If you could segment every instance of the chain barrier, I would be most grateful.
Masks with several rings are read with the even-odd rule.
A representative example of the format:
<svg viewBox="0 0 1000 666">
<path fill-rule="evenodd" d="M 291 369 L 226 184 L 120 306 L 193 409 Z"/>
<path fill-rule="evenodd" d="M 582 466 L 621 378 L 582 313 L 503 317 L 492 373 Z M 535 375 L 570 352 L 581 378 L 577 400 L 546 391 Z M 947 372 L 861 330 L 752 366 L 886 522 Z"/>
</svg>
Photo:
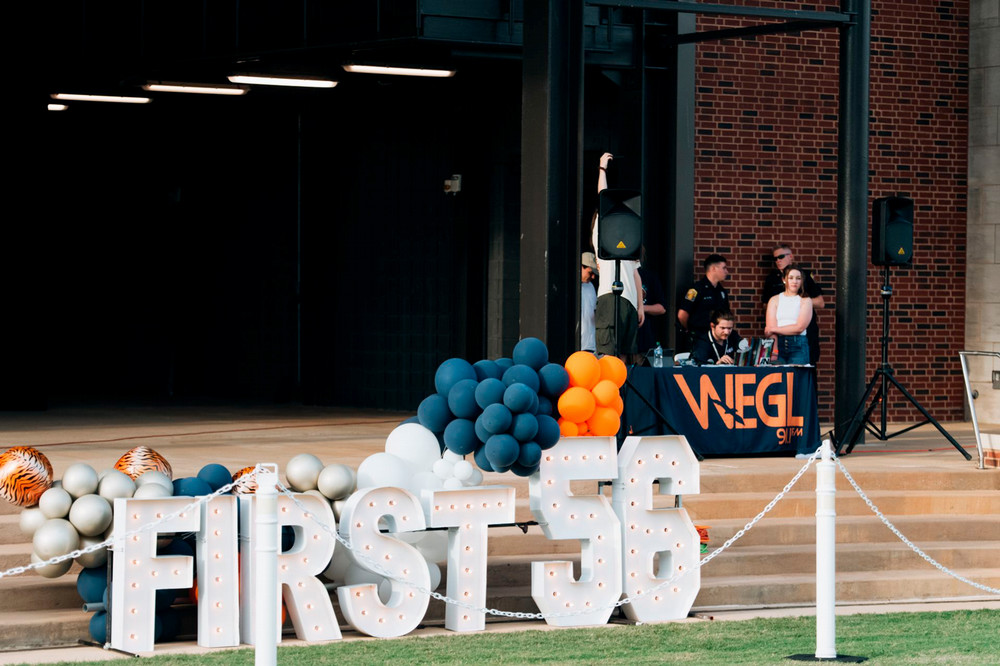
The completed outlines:
<svg viewBox="0 0 1000 666">
<path fill-rule="evenodd" d="M 990 587 L 968 579 L 952 571 L 935 560 L 912 542 L 895 527 L 864 492 L 850 474 L 839 458 L 834 455 L 834 459 L 844 476 L 865 503 L 887 528 L 915 553 L 943 573 L 964 583 L 988 593 L 1000 595 L 1000 589 Z"/>
</svg>

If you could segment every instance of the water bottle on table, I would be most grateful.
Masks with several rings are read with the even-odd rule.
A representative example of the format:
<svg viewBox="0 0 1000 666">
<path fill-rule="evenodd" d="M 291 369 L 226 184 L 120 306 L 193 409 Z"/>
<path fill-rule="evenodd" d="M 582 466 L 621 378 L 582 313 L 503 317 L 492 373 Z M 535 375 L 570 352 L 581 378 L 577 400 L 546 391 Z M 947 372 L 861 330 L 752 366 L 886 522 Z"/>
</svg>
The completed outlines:
<svg viewBox="0 0 1000 666">
<path fill-rule="evenodd" d="M 656 368 L 663 368 L 663 350 L 661 345 L 658 341 L 653 353 L 652 366 Z"/>
</svg>

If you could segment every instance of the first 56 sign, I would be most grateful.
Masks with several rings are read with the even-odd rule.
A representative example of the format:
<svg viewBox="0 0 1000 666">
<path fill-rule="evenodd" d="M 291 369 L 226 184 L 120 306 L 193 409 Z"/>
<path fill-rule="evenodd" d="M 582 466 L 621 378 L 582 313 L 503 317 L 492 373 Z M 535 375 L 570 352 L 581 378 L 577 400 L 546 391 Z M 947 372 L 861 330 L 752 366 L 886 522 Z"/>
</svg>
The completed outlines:
<svg viewBox="0 0 1000 666">
<path fill-rule="evenodd" d="M 547 623 L 559 626 L 582 626 L 606 623 L 618 601 L 627 596 L 624 612 L 631 619 L 650 623 L 686 617 L 700 588 L 698 532 L 683 508 L 653 508 L 653 487 L 658 481 L 660 494 L 681 495 L 699 493 L 699 465 L 683 436 L 628 437 L 618 452 L 614 437 L 565 438 L 543 454 L 538 472 L 529 479 L 530 508 L 548 539 L 578 539 L 581 545 L 580 578 L 575 579 L 570 561 L 538 561 L 531 564 L 531 595 Z M 115 533 L 129 536 L 115 540 L 111 594 L 111 646 L 133 653 L 153 650 L 155 590 L 189 587 L 198 579 L 198 645 L 215 648 L 254 642 L 254 587 L 269 579 L 278 587 L 277 603 L 284 599 L 298 638 L 311 641 L 338 639 L 342 636 L 328 591 L 318 576 L 327 568 L 338 541 L 320 525 L 336 526 L 330 505 L 314 495 L 278 496 L 278 526 L 294 526 L 295 545 L 279 555 L 276 577 L 262 576 L 255 553 L 257 535 L 255 496 L 218 496 L 159 525 L 160 532 L 197 532 L 196 556 L 156 556 L 157 532 L 136 530 L 190 504 L 187 498 L 115 500 Z M 478 631 L 485 627 L 488 526 L 515 521 L 514 489 L 500 485 L 425 492 L 421 499 L 401 488 L 362 488 L 348 499 L 337 527 L 359 563 L 389 577 L 392 586 L 387 603 L 381 601 L 376 584 L 347 585 L 336 588 L 343 616 L 354 629 L 379 638 L 405 635 L 421 624 L 430 600 L 430 578 L 424 558 L 414 547 L 379 530 L 380 522 L 396 533 L 448 528 L 446 628 L 455 631 Z M 613 479 L 611 501 L 597 492 L 597 481 Z M 578 484 L 574 494 L 571 483 L 594 480 L 593 486 Z M 582 487 L 593 487 L 593 495 L 580 492 Z M 237 525 L 237 499 L 242 502 Z M 273 627 L 280 641 L 281 625 Z"/>
</svg>

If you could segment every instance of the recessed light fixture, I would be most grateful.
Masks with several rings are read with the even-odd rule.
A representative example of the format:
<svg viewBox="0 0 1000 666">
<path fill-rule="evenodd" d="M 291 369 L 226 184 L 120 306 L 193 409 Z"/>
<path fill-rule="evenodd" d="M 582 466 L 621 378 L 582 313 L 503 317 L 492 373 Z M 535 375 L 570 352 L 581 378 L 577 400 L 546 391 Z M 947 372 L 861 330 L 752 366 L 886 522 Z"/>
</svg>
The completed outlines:
<svg viewBox="0 0 1000 666">
<path fill-rule="evenodd" d="M 253 75 L 233 75 L 228 77 L 229 81 L 239 84 L 280 86 L 293 87 L 322 88 L 332 88 L 337 85 L 337 81 L 325 79 L 296 77 Z"/>
<path fill-rule="evenodd" d="M 153 101 L 147 97 L 123 96 L 99 95 L 87 94 L 65 93 L 50 94 L 50 98 L 62 101 L 86 101 L 99 102 L 120 103 L 145 104 Z"/>
<path fill-rule="evenodd" d="M 453 70 L 421 68 L 358 64 L 346 64 L 342 66 L 347 72 L 358 73 L 411 76 L 441 78 L 453 77 L 457 71 Z"/>
<path fill-rule="evenodd" d="M 68 109 L 68 106 L 64 104 L 53 103 L 49 103 L 46 108 L 50 111 L 63 111 Z"/>
<path fill-rule="evenodd" d="M 247 89 L 238 86 L 172 82 L 159 82 L 150 82 L 142 86 L 143 90 L 158 92 L 168 92 L 223 95 L 246 95 Z"/>
</svg>

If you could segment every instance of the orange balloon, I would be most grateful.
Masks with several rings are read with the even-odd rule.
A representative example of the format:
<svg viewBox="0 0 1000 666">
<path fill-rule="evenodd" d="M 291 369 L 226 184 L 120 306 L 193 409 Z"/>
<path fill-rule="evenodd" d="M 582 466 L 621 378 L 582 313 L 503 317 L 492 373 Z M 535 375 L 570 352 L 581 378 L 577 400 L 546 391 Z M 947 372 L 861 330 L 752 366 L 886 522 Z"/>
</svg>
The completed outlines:
<svg viewBox="0 0 1000 666">
<path fill-rule="evenodd" d="M 588 425 L 593 435 L 598 436 L 611 436 L 616 435 L 620 427 L 620 419 L 613 409 L 605 407 L 597 407 L 588 422 Z"/>
<path fill-rule="evenodd" d="M 600 358 L 599 362 L 601 373 L 601 380 L 611 380 L 619 389 L 623 386 L 627 377 L 627 369 L 625 363 L 616 356 L 607 355 Z"/>
<path fill-rule="evenodd" d="M 578 436 L 578 429 L 577 424 L 564 418 L 560 418 L 558 422 L 559 424 L 561 436 L 566 437 L 574 437 Z"/>
<path fill-rule="evenodd" d="M 619 389 L 611 380 L 603 379 L 592 389 L 592 393 L 598 406 L 607 407 L 613 407 L 619 397 Z"/>
<path fill-rule="evenodd" d="M 616 403 L 613 408 L 620 417 L 623 414 L 624 406 L 623 400 L 619 394 Z"/>
<path fill-rule="evenodd" d="M 570 378 L 570 386 L 582 387 L 588 390 L 592 389 L 601 378 L 601 364 L 593 354 L 582 350 L 571 355 L 567 360 L 564 366 Z"/>
<path fill-rule="evenodd" d="M 557 404 L 559 413 L 563 417 L 574 422 L 579 423 L 588 419 L 592 414 L 596 405 L 594 397 L 590 390 L 580 387 L 573 386 L 567 389 L 560 397 Z"/>
<path fill-rule="evenodd" d="M 578 428 L 578 436 L 586 436 L 594 434 L 590 432 L 588 422 L 584 421 L 576 424 Z"/>
</svg>

